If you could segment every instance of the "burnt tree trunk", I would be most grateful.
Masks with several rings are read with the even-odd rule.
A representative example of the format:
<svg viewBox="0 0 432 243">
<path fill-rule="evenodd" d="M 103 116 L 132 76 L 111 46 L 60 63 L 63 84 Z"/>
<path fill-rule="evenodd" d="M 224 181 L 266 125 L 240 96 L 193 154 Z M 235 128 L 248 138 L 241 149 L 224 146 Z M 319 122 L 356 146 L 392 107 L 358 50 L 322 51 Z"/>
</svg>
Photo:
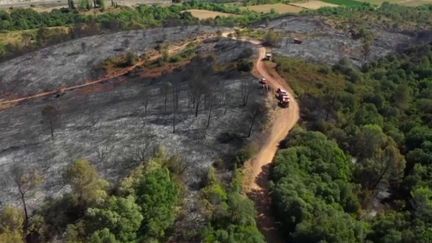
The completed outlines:
<svg viewBox="0 0 432 243">
<path fill-rule="evenodd" d="M 209 110 L 207 122 L 206 128 L 207 130 L 210 126 L 211 117 L 213 106 L 213 101 L 211 100 L 210 99 Z"/>
<path fill-rule="evenodd" d="M 167 102 L 168 96 L 167 98 L 168 94 L 166 93 L 165 92 L 164 105 L 164 111 L 166 114 L 167 110 Z"/>
<path fill-rule="evenodd" d="M 145 105 L 144 109 L 145 107 L 145 111 L 144 115 L 147 116 L 148 108 L 148 103 L 149 103 L 148 99 L 145 100 L 145 104 L 144 107 Z"/>
<path fill-rule="evenodd" d="M 252 133 L 253 127 L 256 121 L 256 119 L 258 115 L 258 109 L 256 109 L 253 113 L 251 119 L 251 121 L 247 137 L 250 137 Z"/>
<path fill-rule="evenodd" d="M 201 101 L 201 95 L 199 95 L 196 101 L 195 108 L 195 117 L 197 117 L 199 112 L 199 109 Z"/>
<path fill-rule="evenodd" d="M 51 138 L 54 139 L 54 125 L 52 120 L 49 121 L 50 125 L 50 128 Z"/>
<path fill-rule="evenodd" d="M 178 88 L 175 84 L 173 92 L 173 116 L 172 123 L 173 133 L 177 132 L 176 131 L 176 117 L 178 109 L 179 96 L 178 92 Z"/>
<path fill-rule="evenodd" d="M 23 235 L 26 236 L 28 232 L 29 224 L 29 217 L 26 202 L 25 197 L 25 193 L 22 189 L 21 185 L 19 183 L 18 186 L 18 190 L 20 195 L 20 199 L 22 203 L 23 207 L 24 215 L 25 216 L 24 220 L 23 231 Z"/>
</svg>

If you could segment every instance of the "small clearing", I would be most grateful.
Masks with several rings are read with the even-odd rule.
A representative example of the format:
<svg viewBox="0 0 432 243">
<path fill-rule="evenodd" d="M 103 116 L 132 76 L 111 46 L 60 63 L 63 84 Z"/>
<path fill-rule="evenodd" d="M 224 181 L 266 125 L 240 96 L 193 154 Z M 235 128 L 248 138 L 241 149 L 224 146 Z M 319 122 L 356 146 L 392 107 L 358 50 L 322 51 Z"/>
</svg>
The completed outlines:
<svg viewBox="0 0 432 243">
<path fill-rule="evenodd" d="M 295 6 L 303 8 L 315 10 L 324 7 L 338 7 L 339 5 L 328 3 L 321 1 L 314 0 L 312 1 L 302 2 L 292 3 L 293 6 Z"/>
<path fill-rule="evenodd" d="M 304 8 L 292 5 L 280 3 L 276 3 L 278 4 L 264 4 L 242 7 L 242 9 L 245 9 L 253 11 L 262 13 L 266 13 L 271 12 L 272 8 L 276 13 L 282 14 L 289 13 L 298 13 L 305 9 Z"/>
<path fill-rule="evenodd" d="M 213 19 L 217 17 L 224 17 L 235 16 L 232 14 L 226 13 L 214 11 L 205 10 L 195 9 L 191 9 L 186 11 L 190 12 L 194 17 L 195 17 L 201 20 L 206 19 Z"/>
</svg>

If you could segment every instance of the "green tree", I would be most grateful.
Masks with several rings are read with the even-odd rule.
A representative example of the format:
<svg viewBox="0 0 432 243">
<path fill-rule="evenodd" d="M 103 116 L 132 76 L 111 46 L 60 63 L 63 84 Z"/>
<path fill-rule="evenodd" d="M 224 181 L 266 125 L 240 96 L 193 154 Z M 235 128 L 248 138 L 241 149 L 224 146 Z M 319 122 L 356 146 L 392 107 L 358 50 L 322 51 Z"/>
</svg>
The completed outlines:
<svg viewBox="0 0 432 243">
<path fill-rule="evenodd" d="M 353 167 L 349 158 L 334 142 L 329 140 L 322 133 L 305 131 L 301 129 L 295 129 L 285 143 L 288 148 L 282 150 L 277 154 L 274 168 L 272 172 L 272 179 L 274 184 L 272 188 L 273 199 L 278 217 L 289 240 L 295 242 L 362 242 L 366 236 L 366 226 L 348 213 L 357 212 L 360 206 L 357 197 L 353 192 L 354 186 L 350 182 Z"/>
<path fill-rule="evenodd" d="M 406 216 L 400 213 L 389 212 L 389 213 L 382 215 L 378 215 L 378 217 L 374 219 L 372 226 L 371 230 L 372 229 L 367 238 L 373 242 L 393 243 L 396 242 L 403 242 L 404 236 L 404 229 L 408 228 L 410 223 L 407 221 Z M 407 234 L 405 237 L 409 236 Z"/>
<path fill-rule="evenodd" d="M 91 163 L 87 160 L 77 160 L 68 167 L 64 175 L 65 182 L 70 185 L 72 189 L 72 193 L 73 197 L 79 205 L 84 206 L 88 206 L 101 203 L 106 199 L 107 195 L 106 189 L 108 188 L 108 182 L 100 177 L 98 173 Z"/>
<path fill-rule="evenodd" d="M 409 108 L 411 100 L 412 100 L 411 91 L 410 87 L 408 85 L 404 84 L 399 84 L 395 91 L 395 92 L 393 96 L 393 100 L 396 106 L 397 107 L 402 110 L 405 110 Z"/>
<path fill-rule="evenodd" d="M 203 196 L 210 214 L 209 223 L 201 233 L 204 242 L 247 242 L 260 243 L 264 242 L 264 238 L 258 229 L 255 222 L 256 214 L 253 202 L 242 193 L 237 184 L 240 183 L 237 173 L 233 178 L 228 192 L 226 189 L 216 176 L 214 169 L 210 169 L 208 177 L 208 184 L 203 191 Z"/>
<path fill-rule="evenodd" d="M 79 8 L 81 9 L 85 9 L 89 10 L 91 8 L 91 4 L 90 0 L 79 0 Z"/>
<path fill-rule="evenodd" d="M 112 196 L 103 207 L 93 208 L 88 208 L 86 219 L 87 227 L 93 231 L 101 231 L 95 235 L 106 237 L 106 230 L 108 230 L 121 242 L 130 242 L 136 240 L 138 231 L 141 225 L 143 218 L 140 211 L 140 207 L 135 202 L 135 198 L 131 196 L 124 198 Z"/>
<path fill-rule="evenodd" d="M 142 217 L 143 215 L 142 230 L 146 237 L 160 238 L 165 236 L 165 231 L 173 224 L 177 214 L 176 206 L 177 206 L 180 194 L 179 186 L 177 184 L 173 179 L 168 169 L 162 168 L 157 168 L 144 175 L 135 188 L 137 199 L 137 204 L 141 207 Z"/>
<path fill-rule="evenodd" d="M 98 0 L 98 4 L 99 8 L 102 8 L 100 9 L 104 10 L 108 7 L 107 6 L 106 0 Z"/>
<path fill-rule="evenodd" d="M 265 45 L 274 47 L 275 46 L 280 42 L 281 38 L 280 34 L 272 30 L 268 30 L 270 31 L 267 31 L 263 38 L 263 44 Z"/>
<path fill-rule="evenodd" d="M 23 213 L 17 208 L 9 206 L 6 206 L 0 210 L 0 242 L 11 243 L 20 242 L 24 242 L 23 228 L 25 219 Z"/>
<path fill-rule="evenodd" d="M 307 218 L 297 225 L 296 230 L 292 235 L 293 242 L 337 242 L 341 243 L 346 242 L 363 242 L 366 237 L 367 230 L 364 224 L 351 217 L 352 216 L 328 206 L 319 206 L 314 203 L 316 208 L 314 208 L 313 214 L 306 216 Z"/>
<path fill-rule="evenodd" d="M 8 205 L 1 209 L 0 214 L 0 231 L 4 232 L 5 231 L 15 231 L 22 232 L 22 228 L 24 223 L 24 216 L 22 212 L 17 208 Z"/>
<path fill-rule="evenodd" d="M 91 237 L 90 240 L 91 243 L 120 243 L 120 241 L 116 240 L 116 239 L 115 235 L 110 232 L 109 229 L 105 228 L 104 229 L 94 232 Z"/>
<path fill-rule="evenodd" d="M 414 210 L 414 214 L 417 218 L 423 220 L 421 221 L 432 223 L 432 191 L 430 188 L 426 187 L 419 187 L 414 189 L 411 193 L 412 198 L 411 203 Z"/>
<path fill-rule="evenodd" d="M 357 154 L 358 164 L 355 177 L 365 187 L 373 190 L 381 183 L 399 184 L 401 182 L 405 166 L 405 160 L 393 139 L 384 134 L 381 128 L 376 125 L 367 125 L 362 127 L 356 139 L 355 150 Z"/>
</svg>

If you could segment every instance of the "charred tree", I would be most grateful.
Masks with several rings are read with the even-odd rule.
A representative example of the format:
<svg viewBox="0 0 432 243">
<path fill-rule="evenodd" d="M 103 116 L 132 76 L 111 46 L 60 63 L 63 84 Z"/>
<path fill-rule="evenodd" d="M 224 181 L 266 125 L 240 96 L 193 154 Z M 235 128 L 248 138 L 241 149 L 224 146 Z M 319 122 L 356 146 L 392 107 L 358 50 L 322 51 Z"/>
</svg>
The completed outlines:
<svg viewBox="0 0 432 243">
<path fill-rule="evenodd" d="M 241 86 L 241 90 L 242 106 L 247 106 L 249 99 L 250 93 L 251 95 L 252 87 L 251 82 L 248 81 L 250 80 L 242 80 Z"/>
<path fill-rule="evenodd" d="M 259 114 L 263 112 L 263 109 L 260 103 L 254 103 L 248 107 L 248 114 L 250 121 L 249 129 L 248 132 L 247 137 L 250 137 L 252 134 L 253 128 L 256 122 L 259 115 Z"/>
<path fill-rule="evenodd" d="M 215 101 L 214 102 L 215 97 L 213 96 L 209 96 L 208 107 L 209 105 L 208 117 L 206 127 L 207 130 L 210 127 L 211 117 Z"/>
<path fill-rule="evenodd" d="M 41 112 L 42 118 L 42 123 L 46 125 L 49 129 L 50 130 L 51 138 L 54 139 L 54 130 L 59 127 L 60 123 L 60 114 L 59 110 L 55 107 L 51 105 L 48 105 L 44 107 Z"/>
<path fill-rule="evenodd" d="M 173 86 L 173 90 L 172 94 L 173 96 L 173 100 L 172 123 L 173 133 L 177 132 L 176 131 L 176 120 L 177 114 L 179 107 L 179 91 L 178 82 L 175 82 Z"/>
<path fill-rule="evenodd" d="M 26 236 L 29 232 L 29 226 L 30 218 L 27 205 L 27 198 L 28 194 L 35 190 L 42 183 L 43 179 L 38 170 L 34 170 L 36 169 L 26 171 L 21 164 L 15 163 L 13 167 L 11 168 L 10 173 L 11 178 L 13 182 L 17 188 L 19 198 L 22 204 L 24 214 L 23 235 Z"/>
<path fill-rule="evenodd" d="M 150 91 L 145 87 L 141 90 L 140 95 L 141 96 L 143 100 L 144 112 L 144 116 L 147 116 L 148 109 L 150 97 Z"/>
<path fill-rule="evenodd" d="M 167 110 L 167 103 L 169 94 L 172 88 L 172 84 L 170 82 L 166 82 L 166 84 L 165 82 L 161 88 L 160 87 L 161 94 L 164 98 L 164 111 L 166 114 Z"/>
</svg>

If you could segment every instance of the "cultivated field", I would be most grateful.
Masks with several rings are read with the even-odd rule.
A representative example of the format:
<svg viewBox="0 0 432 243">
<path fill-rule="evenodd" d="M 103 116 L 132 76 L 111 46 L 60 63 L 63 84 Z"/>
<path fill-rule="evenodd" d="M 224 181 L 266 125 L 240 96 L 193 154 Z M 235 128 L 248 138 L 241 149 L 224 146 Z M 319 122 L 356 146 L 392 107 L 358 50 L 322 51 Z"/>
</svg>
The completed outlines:
<svg viewBox="0 0 432 243">
<path fill-rule="evenodd" d="M 392 3 L 399 4 L 407 6 L 418 6 L 426 4 L 432 4 L 432 0 L 362 0 L 360 1 L 367 2 L 378 5 L 382 4 L 383 2 L 387 2 Z"/>
<path fill-rule="evenodd" d="M 199 19 L 212 19 L 218 17 L 218 16 L 223 17 L 233 16 L 233 14 L 224 13 L 215 11 L 203 10 L 196 9 L 192 9 L 190 10 L 186 10 L 189 12 L 195 17 Z"/>
<path fill-rule="evenodd" d="M 302 2 L 292 3 L 292 5 L 302 8 L 311 9 L 315 10 L 324 7 L 338 7 L 339 5 L 328 3 L 321 1 L 317 1 L 313 0 L 313 1 Z"/>
<path fill-rule="evenodd" d="M 264 13 L 270 12 L 272 9 L 276 12 L 280 14 L 291 13 L 298 13 L 303 10 L 304 10 L 304 8 L 292 5 L 278 3 L 276 4 L 265 4 L 242 7 L 243 9 L 247 9 L 253 11 Z"/>
</svg>

